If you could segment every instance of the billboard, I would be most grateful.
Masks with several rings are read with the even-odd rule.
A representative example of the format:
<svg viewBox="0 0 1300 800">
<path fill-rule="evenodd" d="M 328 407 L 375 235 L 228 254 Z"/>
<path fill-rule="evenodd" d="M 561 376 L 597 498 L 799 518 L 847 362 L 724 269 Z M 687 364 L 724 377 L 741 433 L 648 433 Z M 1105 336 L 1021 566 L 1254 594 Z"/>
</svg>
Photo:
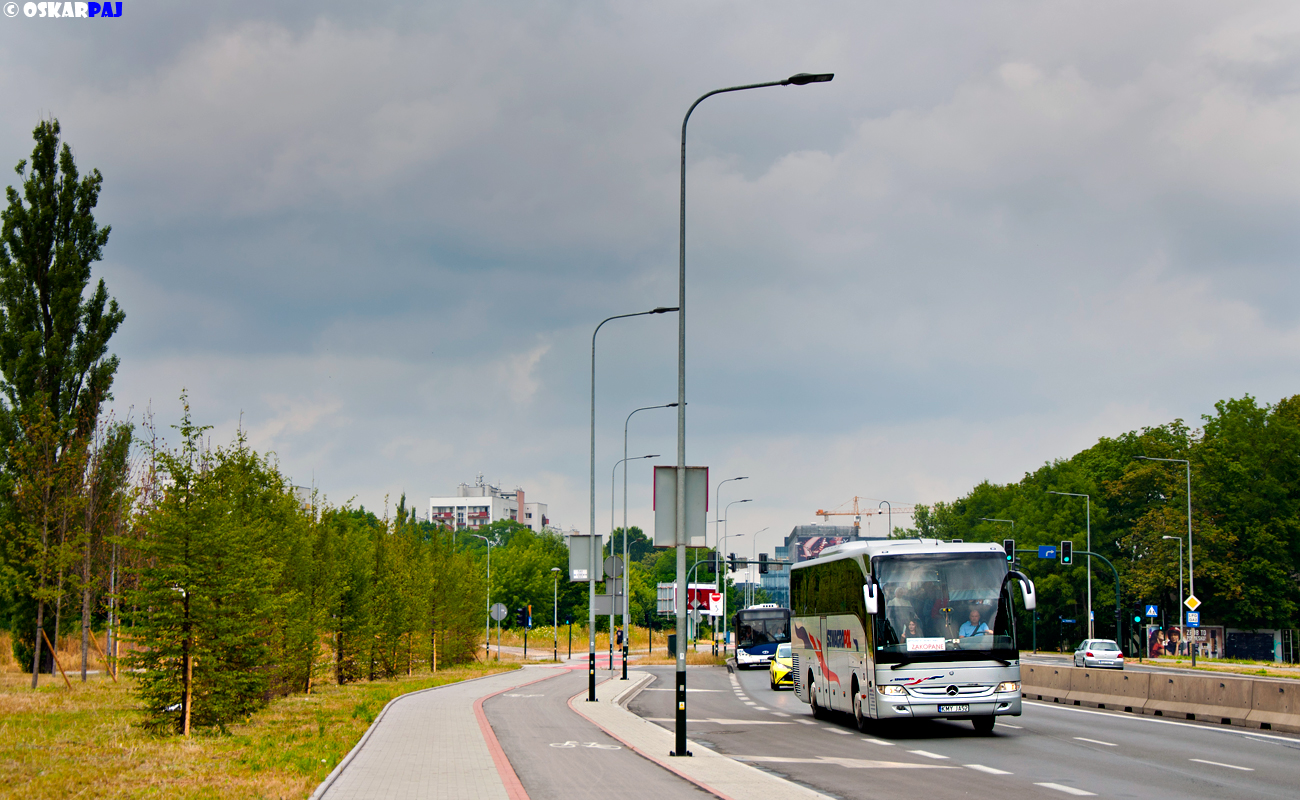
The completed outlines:
<svg viewBox="0 0 1300 800">
<path fill-rule="evenodd" d="M 1166 626 L 1148 625 L 1146 637 L 1146 652 L 1148 657 L 1190 657 L 1193 645 L 1198 658 L 1225 658 L 1226 639 L 1224 626 L 1216 626 L 1188 627 L 1185 632 L 1178 625 Z"/>
<path fill-rule="evenodd" d="M 824 549 L 849 541 L 851 537 L 841 536 L 801 536 L 796 538 L 795 545 L 795 556 L 794 561 L 801 562 L 818 557 Z"/>
</svg>

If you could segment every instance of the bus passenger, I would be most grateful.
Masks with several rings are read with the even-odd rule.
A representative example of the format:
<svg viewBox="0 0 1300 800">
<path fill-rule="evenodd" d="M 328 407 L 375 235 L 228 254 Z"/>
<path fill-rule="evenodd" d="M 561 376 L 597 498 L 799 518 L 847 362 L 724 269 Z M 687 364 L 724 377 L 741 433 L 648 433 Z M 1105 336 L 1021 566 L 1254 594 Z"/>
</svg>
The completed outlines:
<svg viewBox="0 0 1300 800">
<path fill-rule="evenodd" d="M 915 638 L 925 637 L 917 618 L 910 618 L 907 622 L 904 632 L 904 640 Z"/>
</svg>

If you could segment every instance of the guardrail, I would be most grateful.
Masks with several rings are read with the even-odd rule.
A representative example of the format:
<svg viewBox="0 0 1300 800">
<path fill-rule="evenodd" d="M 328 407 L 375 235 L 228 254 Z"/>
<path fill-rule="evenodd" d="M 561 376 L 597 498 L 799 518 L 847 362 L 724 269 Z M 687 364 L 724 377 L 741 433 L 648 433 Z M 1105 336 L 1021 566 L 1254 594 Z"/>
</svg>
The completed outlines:
<svg viewBox="0 0 1300 800">
<path fill-rule="evenodd" d="M 1097 669 L 1022 663 L 1022 694 L 1024 698 L 1182 719 L 1210 721 L 1266 730 L 1300 732 L 1300 683 L 1224 675 L 1189 675 Z"/>
</svg>

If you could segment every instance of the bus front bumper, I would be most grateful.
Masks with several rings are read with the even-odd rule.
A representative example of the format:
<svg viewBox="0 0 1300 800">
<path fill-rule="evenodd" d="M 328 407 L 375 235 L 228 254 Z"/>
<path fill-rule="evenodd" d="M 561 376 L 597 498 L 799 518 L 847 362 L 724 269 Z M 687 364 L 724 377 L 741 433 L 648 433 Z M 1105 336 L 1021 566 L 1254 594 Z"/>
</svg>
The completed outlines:
<svg viewBox="0 0 1300 800">
<path fill-rule="evenodd" d="M 743 651 L 738 651 L 736 658 L 737 666 L 742 667 L 767 667 L 771 661 L 774 654 L 750 654 Z"/>
<path fill-rule="evenodd" d="M 920 698 L 909 696 L 877 695 L 877 715 L 878 719 L 925 718 L 942 718 L 965 719 L 973 717 L 996 715 L 1020 716 L 1022 710 L 1020 692 L 1004 692 L 967 700 L 954 698 L 950 701 L 940 702 L 930 698 Z"/>
</svg>

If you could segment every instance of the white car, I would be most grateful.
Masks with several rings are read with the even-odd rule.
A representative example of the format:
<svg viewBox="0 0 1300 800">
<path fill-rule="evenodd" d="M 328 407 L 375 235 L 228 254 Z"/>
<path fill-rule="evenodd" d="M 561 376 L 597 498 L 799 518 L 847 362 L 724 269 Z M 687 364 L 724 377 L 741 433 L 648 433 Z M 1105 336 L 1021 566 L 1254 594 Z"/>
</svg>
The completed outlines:
<svg viewBox="0 0 1300 800">
<path fill-rule="evenodd" d="M 1078 667 L 1096 667 L 1120 669 L 1124 669 L 1124 657 L 1115 640 L 1095 639 L 1082 641 L 1074 655 L 1074 664 Z"/>
</svg>

